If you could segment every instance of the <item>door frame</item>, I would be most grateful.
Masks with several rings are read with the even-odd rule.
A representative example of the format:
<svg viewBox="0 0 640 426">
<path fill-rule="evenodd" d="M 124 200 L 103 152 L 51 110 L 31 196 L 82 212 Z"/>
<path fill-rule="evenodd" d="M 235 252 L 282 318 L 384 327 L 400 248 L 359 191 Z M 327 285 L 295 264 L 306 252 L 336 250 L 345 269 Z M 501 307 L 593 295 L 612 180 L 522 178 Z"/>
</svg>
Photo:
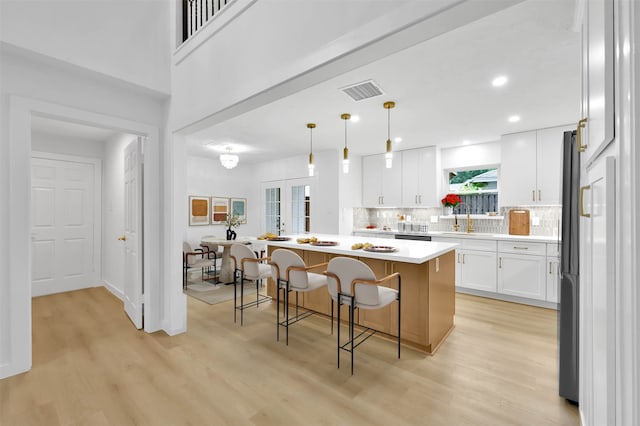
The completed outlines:
<svg viewBox="0 0 640 426">
<path fill-rule="evenodd" d="M 11 224 L 9 234 L 10 253 L 9 290 L 8 299 L 9 339 L 8 361 L 0 366 L 0 378 L 17 374 L 30 370 L 32 363 L 31 279 L 31 219 L 29 214 L 31 207 L 31 119 L 34 115 L 111 129 L 140 136 L 146 136 L 148 141 L 144 148 L 145 158 L 144 177 L 144 239 L 143 278 L 146 283 L 144 299 L 145 309 L 145 331 L 152 332 L 161 329 L 162 290 L 161 273 L 156 266 L 160 256 L 160 176 L 159 172 L 160 150 L 159 129 L 154 126 L 117 117 L 87 111 L 21 96 L 11 95 L 9 101 L 9 153 L 10 159 L 9 220 Z"/>
<path fill-rule="evenodd" d="M 37 158 L 49 160 L 62 161 L 86 164 L 91 164 L 94 168 L 93 177 L 94 181 L 93 188 L 93 219 L 94 223 L 93 232 L 93 259 L 95 267 L 95 273 L 97 277 L 95 286 L 105 284 L 102 278 L 102 253 L 101 249 L 102 245 L 102 211 L 101 207 L 102 203 L 102 160 L 94 157 L 85 157 L 37 151 L 31 151 L 31 158 Z M 112 293 L 115 291 L 110 287 Z"/>
</svg>

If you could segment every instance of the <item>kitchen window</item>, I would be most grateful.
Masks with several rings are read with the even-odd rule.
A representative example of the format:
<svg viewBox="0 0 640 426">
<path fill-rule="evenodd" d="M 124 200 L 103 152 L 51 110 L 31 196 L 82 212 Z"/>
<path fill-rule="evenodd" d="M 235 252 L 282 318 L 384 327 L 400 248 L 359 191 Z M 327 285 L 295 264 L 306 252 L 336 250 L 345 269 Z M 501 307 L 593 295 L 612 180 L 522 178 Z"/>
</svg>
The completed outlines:
<svg viewBox="0 0 640 426">
<path fill-rule="evenodd" d="M 497 168 L 483 168 L 478 169 L 450 171 L 448 174 L 448 193 L 453 193 L 458 194 L 461 199 L 461 203 L 454 209 L 454 213 L 459 214 L 466 214 L 468 206 L 470 214 L 484 214 L 488 212 L 498 212 L 498 177 Z"/>
</svg>

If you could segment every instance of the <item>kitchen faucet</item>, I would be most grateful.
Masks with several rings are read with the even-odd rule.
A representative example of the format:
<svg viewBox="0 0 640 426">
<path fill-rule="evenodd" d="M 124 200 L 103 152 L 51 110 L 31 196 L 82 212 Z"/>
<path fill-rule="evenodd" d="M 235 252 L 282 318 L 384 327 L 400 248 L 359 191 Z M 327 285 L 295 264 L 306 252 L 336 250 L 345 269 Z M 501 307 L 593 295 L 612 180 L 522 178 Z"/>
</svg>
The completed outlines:
<svg viewBox="0 0 640 426">
<path fill-rule="evenodd" d="M 473 222 L 471 218 L 469 205 L 466 203 L 460 203 L 460 205 L 464 205 L 466 208 L 467 221 L 466 228 L 466 232 L 469 233 L 473 232 L 473 228 L 472 226 Z"/>
</svg>

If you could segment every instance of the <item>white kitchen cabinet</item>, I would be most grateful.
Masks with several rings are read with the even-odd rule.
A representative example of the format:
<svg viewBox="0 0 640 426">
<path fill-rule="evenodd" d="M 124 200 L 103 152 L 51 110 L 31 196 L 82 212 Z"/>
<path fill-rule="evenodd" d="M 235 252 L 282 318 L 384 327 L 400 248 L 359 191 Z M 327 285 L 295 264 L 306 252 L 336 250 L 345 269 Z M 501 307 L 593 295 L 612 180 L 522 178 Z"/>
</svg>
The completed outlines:
<svg viewBox="0 0 640 426">
<path fill-rule="evenodd" d="M 585 424 L 615 424 L 615 402 L 613 398 L 616 387 L 616 366 L 615 351 L 611 349 L 616 347 L 616 326 L 618 311 L 616 289 L 616 253 L 615 246 L 616 227 L 615 208 L 616 203 L 615 178 L 615 157 L 600 157 L 594 161 L 586 171 L 583 168 L 581 193 L 583 205 L 579 206 L 581 215 L 580 222 L 581 241 L 580 260 L 580 307 L 581 311 L 580 332 L 581 357 L 580 362 L 580 406 L 585 408 Z M 586 376 L 598 386 L 586 387 L 582 381 Z"/>
<path fill-rule="evenodd" d="M 499 180 L 499 202 L 500 206 L 508 206 L 529 205 L 535 203 L 536 177 L 536 131 L 527 132 L 504 135 L 501 140 L 501 160 Z"/>
<path fill-rule="evenodd" d="M 560 278 L 560 257 L 548 256 L 546 258 L 547 275 L 546 276 L 546 301 L 557 303 L 558 301 L 558 290 Z"/>
<path fill-rule="evenodd" d="M 438 158 L 438 151 L 436 147 L 427 147 L 423 148 L 407 150 L 401 151 L 402 157 L 402 205 L 408 207 L 429 207 L 440 206 L 438 197 L 440 192 L 440 170 Z"/>
<path fill-rule="evenodd" d="M 465 238 L 458 240 L 460 247 L 456 254 L 456 271 L 459 278 L 456 284 L 459 287 L 492 292 L 496 292 L 496 267 L 497 263 L 496 244 L 496 240 L 491 240 L 469 239 Z"/>
<path fill-rule="evenodd" d="M 363 157 L 362 162 L 362 201 L 364 207 L 396 207 L 401 205 L 401 191 L 402 177 L 401 162 L 395 160 L 393 168 L 386 168 L 384 154 L 377 154 Z"/>
<path fill-rule="evenodd" d="M 460 249 L 457 254 L 457 262 L 456 266 L 460 276 L 458 284 L 459 287 L 468 288 L 492 292 L 496 292 L 496 262 L 497 256 L 495 251 L 484 251 Z"/>
<path fill-rule="evenodd" d="M 614 54 L 616 47 L 614 43 L 614 2 L 606 0 L 591 0 L 583 2 L 585 9 L 583 27 L 587 30 L 582 32 L 583 36 L 582 49 L 582 117 L 587 119 L 582 130 L 581 144 L 586 145 L 582 159 L 582 163 L 588 165 L 605 149 L 614 138 Z"/>
<path fill-rule="evenodd" d="M 541 300 L 546 300 L 547 279 L 546 274 L 546 247 L 544 243 L 535 243 L 500 241 L 498 245 L 498 264 L 497 285 L 499 293 L 515 296 Z"/>
<path fill-rule="evenodd" d="M 500 205 L 505 206 L 530 205 L 556 205 L 561 204 L 562 148 L 564 131 L 574 130 L 571 126 L 560 126 L 539 130 L 506 135 L 501 140 L 501 160 L 499 185 L 500 195 Z"/>
</svg>

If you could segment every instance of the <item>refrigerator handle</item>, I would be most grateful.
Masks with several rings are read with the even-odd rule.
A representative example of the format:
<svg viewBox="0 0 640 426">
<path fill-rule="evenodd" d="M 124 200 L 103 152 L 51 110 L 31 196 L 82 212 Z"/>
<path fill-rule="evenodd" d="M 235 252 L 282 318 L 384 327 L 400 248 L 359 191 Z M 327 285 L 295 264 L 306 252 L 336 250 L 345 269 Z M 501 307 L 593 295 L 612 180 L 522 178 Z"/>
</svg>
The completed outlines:
<svg viewBox="0 0 640 426">
<path fill-rule="evenodd" d="M 587 144 L 583 145 L 582 142 L 582 133 L 581 129 L 585 127 L 587 120 L 587 118 L 582 118 L 584 119 L 579 120 L 576 131 L 577 137 L 576 136 L 577 148 L 578 152 L 585 152 L 587 147 Z"/>
<path fill-rule="evenodd" d="M 579 197 L 579 212 L 580 216 L 588 218 L 592 217 L 589 213 L 585 213 L 584 208 L 584 192 L 585 190 L 589 190 L 591 189 L 590 185 L 585 185 L 587 186 L 583 186 L 580 188 Z"/>
</svg>

